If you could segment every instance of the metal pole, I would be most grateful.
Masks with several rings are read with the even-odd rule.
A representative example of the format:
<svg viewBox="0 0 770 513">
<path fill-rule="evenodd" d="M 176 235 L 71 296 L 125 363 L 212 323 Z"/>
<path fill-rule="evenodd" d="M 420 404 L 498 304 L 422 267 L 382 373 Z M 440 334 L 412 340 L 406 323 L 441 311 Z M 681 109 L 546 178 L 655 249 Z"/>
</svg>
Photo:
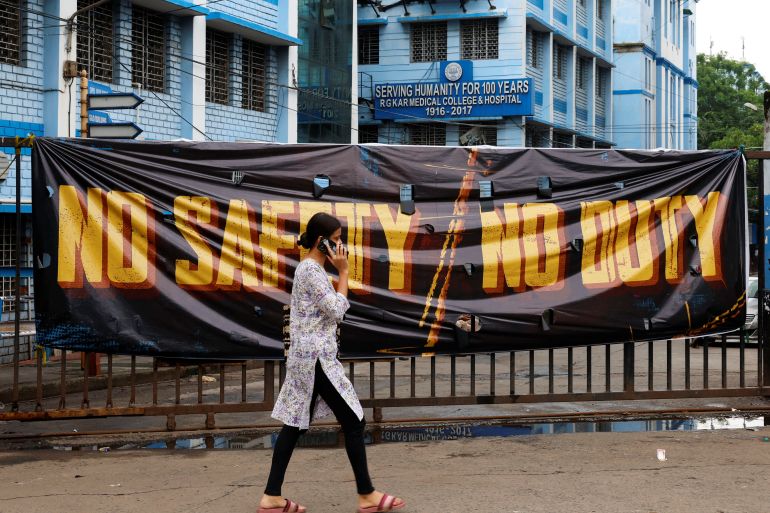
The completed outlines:
<svg viewBox="0 0 770 513">
<path fill-rule="evenodd" d="M 770 270 L 768 239 L 766 235 L 768 214 L 770 213 L 770 199 L 767 195 L 770 190 L 770 159 L 761 160 L 762 165 L 760 169 L 761 177 L 759 181 L 760 193 L 763 202 L 762 231 L 759 247 L 759 283 L 760 295 L 759 328 L 760 339 L 758 343 L 762 352 L 762 387 L 770 387 L 770 316 L 768 310 L 770 303 L 767 289 Z M 763 149 L 767 152 L 770 148 L 770 91 L 764 91 L 764 136 Z"/>
<path fill-rule="evenodd" d="M 16 163 L 16 176 L 15 183 L 16 187 L 15 210 L 15 225 L 16 229 L 15 248 L 15 303 L 14 326 L 14 357 L 13 361 L 14 367 L 13 375 L 14 381 L 13 385 L 12 406 L 12 411 L 18 411 L 19 393 L 20 327 L 20 291 L 21 239 L 22 241 L 21 232 L 22 227 L 21 218 L 21 141 L 17 138 L 15 149 Z"/>
<path fill-rule="evenodd" d="M 81 129 L 81 138 L 85 138 L 88 137 L 88 71 L 84 69 L 80 71 L 80 107 Z"/>
</svg>

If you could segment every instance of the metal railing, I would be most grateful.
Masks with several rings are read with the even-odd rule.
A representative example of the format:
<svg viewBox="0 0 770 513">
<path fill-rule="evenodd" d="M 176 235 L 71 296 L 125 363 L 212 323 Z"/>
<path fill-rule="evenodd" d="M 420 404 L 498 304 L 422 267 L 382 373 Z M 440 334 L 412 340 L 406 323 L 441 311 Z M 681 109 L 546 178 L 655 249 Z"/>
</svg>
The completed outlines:
<svg viewBox="0 0 770 513">
<path fill-rule="evenodd" d="M 715 338 L 652 341 L 516 351 L 501 353 L 440 356 L 414 356 L 375 360 L 342 360 L 365 408 L 372 408 L 375 422 L 383 419 L 383 409 L 418 407 L 425 417 L 425 407 L 444 407 L 450 405 L 499 405 L 526 403 L 757 396 L 770 396 L 770 339 L 763 337 L 764 325 L 760 319 L 759 340 L 748 340 L 745 333 Z M 0 369 L 0 420 L 32 421 L 120 416 L 166 416 L 166 430 L 176 430 L 176 415 L 204 414 L 206 430 L 216 427 L 216 414 L 269 412 L 286 375 L 283 360 L 223 362 L 170 361 L 152 357 L 107 355 L 101 363 L 87 355 L 82 361 L 63 349 L 53 356 L 41 349 L 35 350 L 33 361 L 21 362 L 19 317 L 15 324 L 12 376 L 9 380 L 10 365 Z M 748 158 L 770 159 L 770 152 L 753 152 Z M 251 426 L 272 424 L 267 414 Z M 765 261 L 764 249 L 760 250 L 760 262 Z M 767 304 L 768 298 L 763 295 L 759 305 Z M 22 300 L 17 289 L 16 302 Z"/>
</svg>

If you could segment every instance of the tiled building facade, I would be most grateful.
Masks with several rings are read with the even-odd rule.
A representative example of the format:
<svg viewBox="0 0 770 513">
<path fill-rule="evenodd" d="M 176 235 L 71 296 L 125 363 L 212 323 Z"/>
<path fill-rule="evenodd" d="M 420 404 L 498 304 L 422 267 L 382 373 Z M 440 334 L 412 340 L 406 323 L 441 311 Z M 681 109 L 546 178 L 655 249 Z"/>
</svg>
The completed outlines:
<svg viewBox="0 0 770 513">
<path fill-rule="evenodd" d="M 615 87 L 614 91 L 616 138 L 619 147 L 650 149 L 660 147 L 689 150 L 697 149 L 697 95 L 695 34 L 696 22 L 696 0 L 615 0 Z"/>
<path fill-rule="evenodd" d="M 358 49 L 360 101 L 359 110 L 359 141 L 405 144 L 459 145 L 465 142 L 512 146 L 562 147 L 608 147 L 612 146 L 612 4 L 610 0 L 482 0 L 391 3 L 387 6 L 359 0 L 358 19 Z M 448 63 L 470 61 L 474 81 L 530 79 L 532 110 L 524 115 L 467 115 L 431 115 L 429 110 L 423 115 L 393 120 L 380 120 L 372 105 L 376 103 L 377 84 L 435 82 L 444 80 L 440 73 Z"/>
<path fill-rule="evenodd" d="M 297 46 L 303 43 L 297 36 L 297 0 L 115 0 L 0 0 L 0 137 L 29 136 L 80 137 L 80 78 L 64 77 L 65 61 L 74 61 L 89 73 L 90 92 L 133 92 L 145 100 L 136 110 L 90 112 L 91 121 L 134 121 L 143 131 L 141 139 L 244 140 L 296 142 L 297 96 L 292 74 L 297 65 Z M 15 238 L 15 171 L 12 148 L 4 148 L 8 158 L 2 164 L 0 179 L 0 297 L 10 298 L 14 292 Z M 30 214 L 31 210 L 30 153 L 27 148 L 22 155 L 23 268 L 22 295 L 32 296 L 32 271 Z M 8 319 L 13 303 L 5 300 L 3 320 Z"/>
</svg>

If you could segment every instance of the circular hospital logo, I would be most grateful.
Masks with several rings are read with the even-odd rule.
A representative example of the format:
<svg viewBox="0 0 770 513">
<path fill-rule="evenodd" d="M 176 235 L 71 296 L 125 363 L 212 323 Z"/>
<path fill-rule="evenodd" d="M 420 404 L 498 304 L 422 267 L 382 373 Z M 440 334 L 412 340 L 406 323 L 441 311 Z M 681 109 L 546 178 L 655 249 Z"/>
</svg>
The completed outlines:
<svg viewBox="0 0 770 513">
<path fill-rule="evenodd" d="M 447 65 L 444 72 L 446 78 L 450 81 L 454 82 L 458 80 L 462 77 L 463 70 L 460 64 L 455 62 L 452 62 Z"/>
</svg>

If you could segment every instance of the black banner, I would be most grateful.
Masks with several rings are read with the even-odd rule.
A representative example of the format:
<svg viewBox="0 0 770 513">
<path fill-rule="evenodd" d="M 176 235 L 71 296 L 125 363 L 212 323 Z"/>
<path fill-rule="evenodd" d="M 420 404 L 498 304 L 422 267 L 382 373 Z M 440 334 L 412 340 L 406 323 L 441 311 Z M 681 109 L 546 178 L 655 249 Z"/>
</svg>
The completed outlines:
<svg viewBox="0 0 770 513">
<path fill-rule="evenodd" d="M 312 214 L 325 210 L 343 222 L 343 239 L 350 250 L 350 308 L 340 329 L 343 356 L 502 351 L 696 335 L 736 329 L 744 322 L 746 270 L 745 163 L 738 151 L 683 152 L 439 147 L 92 141 L 38 139 L 33 154 L 33 195 L 37 340 L 45 345 L 76 350 L 199 358 L 270 358 L 282 356 L 282 306 L 288 304 L 294 268 L 302 256 L 296 240 Z"/>
</svg>

